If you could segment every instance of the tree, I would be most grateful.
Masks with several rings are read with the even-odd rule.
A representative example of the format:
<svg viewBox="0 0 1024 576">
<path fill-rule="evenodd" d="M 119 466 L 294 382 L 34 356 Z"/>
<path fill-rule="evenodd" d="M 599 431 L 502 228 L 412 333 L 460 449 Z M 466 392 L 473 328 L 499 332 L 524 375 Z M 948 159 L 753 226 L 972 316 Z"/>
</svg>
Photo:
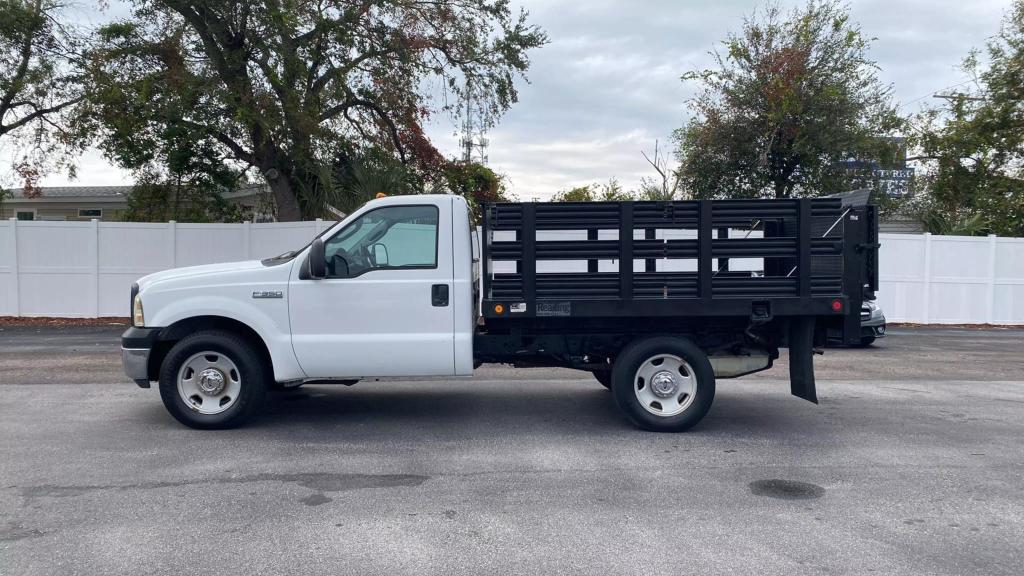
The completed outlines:
<svg viewBox="0 0 1024 576">
<path fill-rule="evenodd" d="M 891 100 L 890 89 L 878 81 L 875 64 L 868 56 L 870 41 L 850 19 L 846 7 L 835 0 L 811 0 L 785 17 L 776 4 L 745 20 L 741 32 L 724 40 L 724 52 L 713 51 L 716 69 L 686 73 L 683 81 L 698 80 L 704 88 L 691 103 L 694 113 L 688 125 L 676 132 L 683 185 L 694 197 L 777 197 L 810 196 L 842 190 L 850 177 L 837 165 L 847 159 L 876 159 L 888 143 L 879 137 L 898 131 L 902 123 Z"/>
<path fill-rule="evenodd" d="M 684 194 L 683 185 L 683 177 L 680 167 L 671 165 L 668 157 L 660 149 L 659 144 L 656 140 L 652 157 L 645 152 L 641 152 L 646 161 L 653 167 L 658 176 L 657 178 L 644 177 L 641 181 L 639 195 L 641 199 L 651 201 L 671 201 L 679 199 Z"/>
<path fill-rule="evenodd" d="M 194 131 L 171 126 L 166 128 L 153 143 L 153 147 L 139 152 L 135 173 L 136 182 L 129 197 L 124 220 L 150 222 L 173 220 L 189 222 L 238 222 L 253 218 L 252 213 L 247 213 L 223 199 L 220 194 L 246 184 L 244 175 L 223 160 L 215 146 L 203 139 L 195 137 Z"/>
<path fill-rule="evenodd" d="M 463 196 L 467 201 L 475 224 L 480 214 L 479 208 L 483 203 L 509 202 L 513 200 L 506 187 L 504 177 L 496 173 L 488 167 L 482 164 L 474 162 L 451 162 L 444 170 L 447 189 L 453 193 Z"/>
<path fill-rule="evenodd" d="M 610 178 L 607 184 L 594 184 L 576 187 L 566 190 L 560 191 L 553 196 L 552 202 L 581 202 L 604 201 L 626 201 L 634 199 L 634 194 L 623 190 L 619 182 L 614 178 Z"/>
<path fill-rule="evenodd" d="M 240 166 L 256 168 L 270 184 L 281 220 L 319 216 L 335 192 L 331 163 L 340 150 L 376 148 L 426 174 L 437 174 L 445 162 L 423 133 L 422 122 L 433 113 L 454 110 L 467 77 L 472 79 L 475 104 L 492 119 L 518 100 L 514 80 L 530 66 L 526 52 L 547 42 L 544 33 L 526 22 L 526 12 L 513 13 L 505 0 L 136 0 L 132 19 L 106 26 L 101 32 L 102 47 L 93 70 L 89 117 L 100 134 L 102 148 L 117 158 L 131 158 L 134 150 L 143 150 L 168 127 L 188 129 Z M 439 103 L 427 80 L 456 96 Z"/>
<path fill-rule="evenodd" d="M 335 188 L 331 206 L 345 213 L 351 212 L 380 193 L 388 195 L 401 195 L 421 193 L 424 187 L 423 178 L 413 169 L 380 149 L 366 149 L 340 153 L 333 163 L 333 180 Z"/>
<path fill-rule="evenodd" d="M 171 220 L 190 222 L 240 222 L 253 219 L 253 214 L 239 206 L 229 202 L 220 195 L 222 191 L 201 175 L 191 179 L 180 178 L 175 180 L 166 179 L 157 174 L 140 174 L 128 197 L 127 209 L 123 217 L 124 221 L 145 222 L 165 222 Z"/>
<path fill-rule="evenodd" d="M 16 171 L 20 177 L 27 171 L 37 173 L 54 151 L 68 143 L 66 120 L 69 112 L 81 99 L 81 67 L 85 34 L 60 21 L 61 13 L 65 6 L 52 0 L 0 0 L 0 143 L 13 144 L 24 152 L 24 159 L 19 162 Z M 29 191 L 34 187 L 31 182 L 26 186 Z"/>
<path fill-rule="evenodd" d="M 1018 0 L 1004 20 L 1000 32 L 986 44 L 988 66 L 982 66 L 978 51 L 970 54 L 962 66 L 975 80 L 975 89 L 970 93 L 950 95 L 945 106 L 927 109 L 916 118 L 918 155 L 911 158 L 923 163 L 922 178 L 925 193 L 912 204 L 911 209 L 931 232 L 976 235 L 991 233 L 1012 236 L 1024 236 L 1024 103 L 1024 1 Z"/>
</svg>

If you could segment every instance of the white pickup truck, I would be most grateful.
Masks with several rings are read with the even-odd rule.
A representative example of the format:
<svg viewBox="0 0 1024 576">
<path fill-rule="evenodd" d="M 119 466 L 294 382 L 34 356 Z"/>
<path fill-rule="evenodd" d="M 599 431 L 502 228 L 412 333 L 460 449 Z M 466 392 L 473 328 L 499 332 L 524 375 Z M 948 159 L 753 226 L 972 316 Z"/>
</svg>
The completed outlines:
<svg viewBox="0 0 1024 576">
<path fill-rule="evenodd" d="M 370 377 L 469 376 L 480 362 L 504 362 L 524 366 L 562 366 L 591 371 L 612 393 L 628 419 L 645 429 L 683 431 L 704 417 L 714 396 L 715 377 L 731 377 L 769 368 L 781 345 L 795 351 L 791 369 L 794 394 L 815 401 L 811 353 L 814 332 L 843 325 L 850 310 L 857 321 L 861 293 L 844 293 L 846 282 L 811 274 L 809 227 L 795 240 L 759 247 L 748 239 L 711 245 L 710 228 L 750 226 L 759 208 L 781 223 L 839 216 L 838 208 L 801 201 L 745 201 L 748 214 L 711 207 L 711 201 L 566 204 L 498 204 L 484 208 L 482 259 L 473 258 L 469 207 L 461 197 L 448 195 L 417 195 L 372 200 L 302 248 L 267 260 L 179 268 L 147 275 L 131 287 L 132 325 L 122 337 L 124 370 L 143 389 L 157 380 L 164 405 L 180 422 L 195 428 L 223 428 L 240 424 L 261 408 L 268 388 L 314 383 L 350 383 Z M 764 252 L 766 268 L 784 270 L 792 261 L 808 270 L 784 277 L 720 270 L 727 256 L 739 257 Z M 572 229 L 587 239 L 578 241 L 538 241 L 537 230 Z M 692 259 L 697 270 L 664 271 L 651 261 L 676 256 Z M 655 231 L 675 228 L 699 231 L 693 240 L 659 240 Z M 827 248 L 814 241 L 815 253 L 826 251 L 851 259 L 838 235 Z M 536 263 L 545 260 L 566 261 L 565 269 L 538 271 Z M 619 267 L 611 273 L 599 271 L 599 260 Z M 506 261 L 508 273 L 494 272 L 497 261 Z M 478 273 L 483 273 L 483 294 L 478 294 Z"/>
</svg>

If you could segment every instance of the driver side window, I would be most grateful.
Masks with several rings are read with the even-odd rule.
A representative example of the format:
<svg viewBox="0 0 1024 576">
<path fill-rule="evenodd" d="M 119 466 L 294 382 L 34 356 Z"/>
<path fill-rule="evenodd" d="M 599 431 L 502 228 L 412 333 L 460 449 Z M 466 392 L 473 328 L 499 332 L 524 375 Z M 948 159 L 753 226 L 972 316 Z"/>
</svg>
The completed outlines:
<svg viewBox="0 0 1024 576">
<path fill-rule="evenodd" d="M 376 269 L 415 268 L 436 268 L 437 262 L 438 209 L 434 206 L 399 206 L 379 208 L 368 212 L 349 224 L 325 242 L 326 269 L 329 277 L 340 278 L 357 276 Z"/>
</svg>

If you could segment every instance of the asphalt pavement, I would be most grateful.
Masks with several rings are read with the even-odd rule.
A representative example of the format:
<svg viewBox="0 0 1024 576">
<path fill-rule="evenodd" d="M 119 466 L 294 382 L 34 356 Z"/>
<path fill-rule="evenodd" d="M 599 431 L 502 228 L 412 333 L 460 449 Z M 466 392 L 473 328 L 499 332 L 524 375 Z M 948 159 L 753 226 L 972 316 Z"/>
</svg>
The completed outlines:
<svg viewBox="0 0 1024 576">
<path fill-rule="evenodd" d="M 816 360 L 820 406 L 789 396 L 784 361 L 761 375 L 718 383 L 718 396 L 706 420 L 686 434 L 654 434 L 632 429 L 614 409 L 609 393 L 583 372 L 484 367 L 472 379 L 362 382 L 354 386 L 312 386 L 271 395 L 264 416 L 243 429 L 205 433 L 182 427 L 165 412 L 155 389 L 141 390 L 121 375 L 117 328 L 0 328 L 0 575 L 122 574 L 1021 574 L 1024 550 L 1024 330 L 895 330 L 871 349 L 830 350 Z"/>
</svg>

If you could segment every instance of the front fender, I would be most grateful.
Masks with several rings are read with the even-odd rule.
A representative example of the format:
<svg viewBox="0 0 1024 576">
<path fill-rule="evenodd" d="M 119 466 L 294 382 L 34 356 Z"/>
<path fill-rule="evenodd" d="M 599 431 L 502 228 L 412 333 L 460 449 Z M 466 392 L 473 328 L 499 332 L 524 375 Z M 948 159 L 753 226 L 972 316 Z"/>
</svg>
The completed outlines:
<svg viewBox="0 0 1024 576">
<path fill-rule="evenodd" d="M 256 332 L 266 345 L 270 353 L 275 381 L 282 381 L 302 378 L 305 376 L 297 362 L 292 348 L 288 320 L 287 298 L 272 300 L 262 299 L 248 301 L 233 297 L 206 294 L 199 296 L 169 299 L 166 294 L 154 294 L 148 300 L 144 294 L 143 304 L 146 310 L 146 326 L 166 327 L 180 321 L 203 316 L 226 317 L 246 325 Z M 153 300 L 155 313 L 149 317 L 150 304 Z"/>
</svg>

